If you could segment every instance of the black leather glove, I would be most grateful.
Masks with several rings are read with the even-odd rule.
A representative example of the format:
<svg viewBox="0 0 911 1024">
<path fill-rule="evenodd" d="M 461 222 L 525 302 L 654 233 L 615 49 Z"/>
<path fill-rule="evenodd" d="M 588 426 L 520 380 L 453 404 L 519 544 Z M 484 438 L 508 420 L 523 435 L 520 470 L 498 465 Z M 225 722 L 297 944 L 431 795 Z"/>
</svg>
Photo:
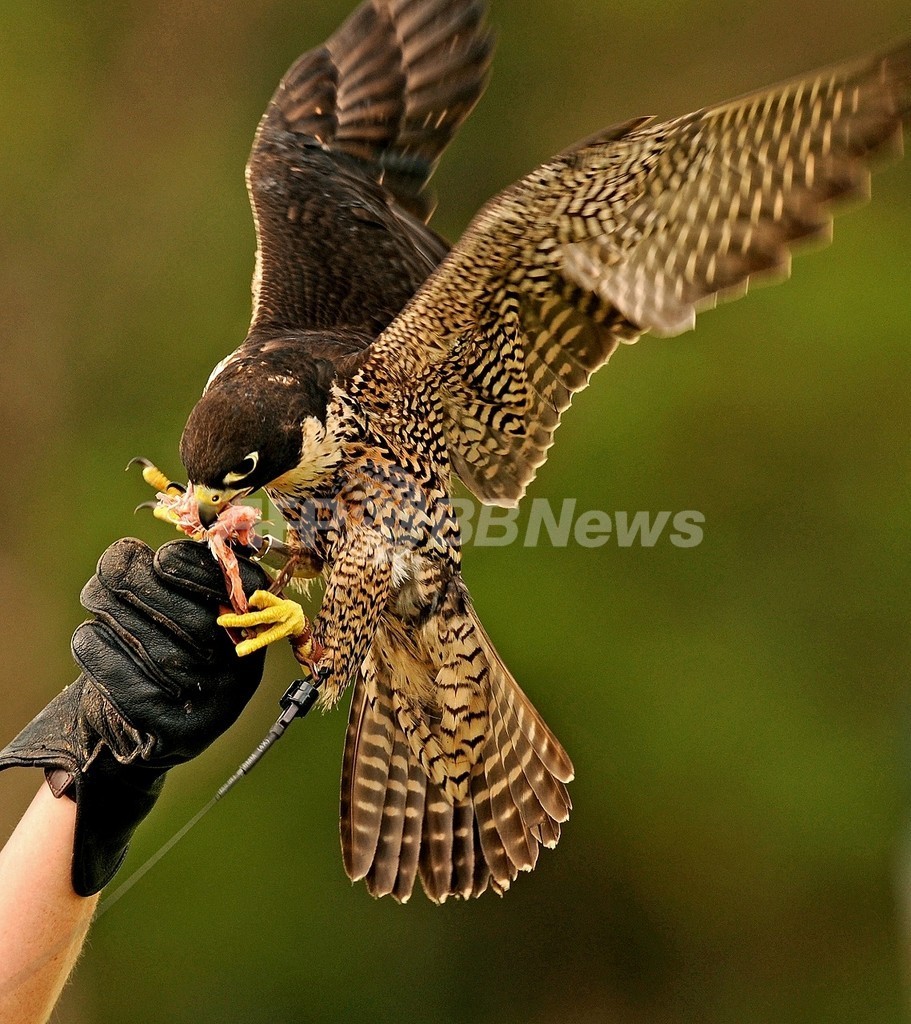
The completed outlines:
<svg viewBox="0 0 911 1024">
<path fill-rule="evenodd" d="M 197 756 L 236 720 L 261 681 L 265 651 L 239 659 L 229 636 L 214 620 L 228 600 L 222 574 L 204 545 L 188 541 L 169 542 L 156 553 L 139 540 L 121 540 L 107 549 L 80 598 L 95 618 L 77 628 L 71 648 L 83 674 L 56 698 L 0 753 L 0 770 L 12 766 L 42 766 L 56 795 L 67 793 L 77 804 L 72 880 L 75 891 L 84 897 L 95 893 L 110 881 L 122 862 L 133 833 L 159 797 L 168 768 Z M 240 559 L 240 571 L 246 594 L 268 586 L 268 578 L 258 566 Z"/>
</svg>

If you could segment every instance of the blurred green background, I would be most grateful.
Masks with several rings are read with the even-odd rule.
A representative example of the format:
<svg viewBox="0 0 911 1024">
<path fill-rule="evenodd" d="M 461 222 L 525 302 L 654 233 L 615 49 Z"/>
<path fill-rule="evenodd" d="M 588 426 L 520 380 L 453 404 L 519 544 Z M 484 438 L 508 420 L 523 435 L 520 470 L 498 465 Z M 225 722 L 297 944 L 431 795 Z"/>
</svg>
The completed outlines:
<svg viewBox="0 0 911 1024">
<path fill-rule="evenodd" d="M 833 248 L 797 261 L 792 282 L 703 316 L 696 334 L 621 351 L 569 414 L 532 496 L 578 499 L 580 510 L 700 510 L 707 519 L 701 547 L 469 549 L 465 572 L 491 636 L 575 759 L 574 813 L 559 847 L 504 898 L 435 908 L 418 896 L 404 909 L 347 884 L 338 851 L 336 799 L 346 713 L 308 720 L 98 926 L 56 1018 L 65 1024 L 131 1022 L 415 1021 L 445 1024 L 890 1022 L 905 1019 L 909 742 L 909 509 L 911 394 L 911 165 L 893 165 L 874 181 L 874 203 L 840 219 Z M 140 453 L 178 473 L 178 433 L 213 364 L 244 337 L 254 242 L 241 173 L 255 124 L 281 74 L 299 52 L 324 40 L 354 0 L 81 0 L 0 1 L 0 224 L 1 422 L 7 517 L 0 549 L 2 727 L 7 738 L 73 675 L 66 640 L 81 616 L 76 595 L 105 545 L 126 533 L 160 544 L 170 532 L 130 510 L 148 494 L 122 467 Z M 437 228 L 455 238 L 485 199 L 572 140 L 637 113 L 672 115 L 908 36 L 908 0 L 760 0 L 748 6 L 732 0 L 492 0 L 500 41 L 492 87 L 439 170 Z M 272 652 L 267 682 L 245 718 L 197 764 L 174 772 L 158 809 L 139 834 L 124 874 L 134 869 L 195 812 L 266 730 L 295 665 L 286 650 Z M 0 824 L 11 829 L 38 782 L 25 770 L 0 776 Z"/>
</svg>

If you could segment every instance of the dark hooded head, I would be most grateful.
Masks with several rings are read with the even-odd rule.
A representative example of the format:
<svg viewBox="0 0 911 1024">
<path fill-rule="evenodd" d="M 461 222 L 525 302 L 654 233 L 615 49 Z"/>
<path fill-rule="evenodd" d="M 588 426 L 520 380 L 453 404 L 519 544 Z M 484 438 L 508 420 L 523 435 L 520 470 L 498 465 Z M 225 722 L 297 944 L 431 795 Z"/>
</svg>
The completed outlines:
<svg viewBox="0 0 911 1024">
<path fill-rule="evenodd" d="M 181 439 L 180 453 L 190 481 L 195 487 L 203 522 L 208 525 L 231 499 L 256 491 L 299 467 L 304 458 L 303 439 L 305 426 L 325 425 L 331 377 L 320 364 L 308 359 L 292 369 L 286 365 L 271 366 L 268 359 L 240 359 L 234 358 L 214 377 L 190 415 Z"/>
</svg>

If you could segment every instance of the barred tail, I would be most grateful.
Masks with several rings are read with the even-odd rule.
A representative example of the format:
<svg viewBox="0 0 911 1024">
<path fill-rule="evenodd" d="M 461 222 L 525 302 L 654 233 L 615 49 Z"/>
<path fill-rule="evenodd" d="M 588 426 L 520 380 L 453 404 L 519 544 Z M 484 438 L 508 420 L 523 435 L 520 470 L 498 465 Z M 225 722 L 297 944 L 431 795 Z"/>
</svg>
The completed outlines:
<svg viewBox="0 0 911 1024">
<path fill-rule="evenodd" d="M 371 894 L 407 902 L 418 875 L 429 898 L 436 902 L 478 896 L 489 888 L 502 895 L 520 871 L 533 870 L 541 847 L 555 847 L 572 805 L 565 786 L 574 776 L 568 755 L 501 661 L 474 612 L 460 580 L 433 620 L 419 630 L 409 631 L 399 623 L 384 626 L 355 686 L 348 726 L 341 791 L 341 836 L 345 868 L 352 880 L 364 879 Z"/>
</svg>

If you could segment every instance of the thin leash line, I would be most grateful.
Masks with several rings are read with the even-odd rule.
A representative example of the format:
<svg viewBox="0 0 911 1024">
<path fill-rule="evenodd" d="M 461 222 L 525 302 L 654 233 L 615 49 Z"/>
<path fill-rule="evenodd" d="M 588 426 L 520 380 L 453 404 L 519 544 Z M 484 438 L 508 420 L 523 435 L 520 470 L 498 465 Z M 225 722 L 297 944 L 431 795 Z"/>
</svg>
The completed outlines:
<svg viewBox="0 0 911 1024">
<path fill-rule="evenodd" d="M 96 922 L 101 918 L 122 898 L 200 822 L 214 807 L 221 797 L 217 794 L 183 826 L 155 853 L 108 897 L 101 902 L 94 918 Z"/>
<path fill-rule="evenodd" d="M 87 929 L 97 921 L 137 883 L 209 812 L 227 791 L 226 784 L 207 804 L 132 875 L 114 891 L 111 896 L 101 901 L 91 921 L 79 926 L 67 933 L 61 941 L 38 957 L 0 985 L 0 996 L 4 996 L 15 991 L 55 957 L 72 946 Z"/>
<path fill-rule="evenodd" d="M 204 807 L 180 829 L 149 859 L 108 897 L 101 901 L 91 922 L 73 929 L 59 943 L 36 958 L 12 977 L 0 983 L 0 996 L 5 996 L 17 990 L 53 958 L 80 940 L 80 934 L 101 917 L 117 903 L 199 823 L 230 790 L 254 768 L 295 719 L 305 717 L 315 704 L 319 695 L 319 689 L 308 680 L 296 680 L 279 702 L 283 711 L 266 736 Z"/>
<path fill-rule="evenodd" d="M 267 735 L 235 772 L 219 789 L 209 802 L 204 806 L 108 897 L 101 902 L 94 918 L 96 922 L 118 902 L 184 838 L 259 762 L 295 719 L 305 717 L 317 700 L 320 691 L 308 680 L 299 680 L 292 684 L 280 702 L 283 712 L 273 725 Z"/>
</svg>

